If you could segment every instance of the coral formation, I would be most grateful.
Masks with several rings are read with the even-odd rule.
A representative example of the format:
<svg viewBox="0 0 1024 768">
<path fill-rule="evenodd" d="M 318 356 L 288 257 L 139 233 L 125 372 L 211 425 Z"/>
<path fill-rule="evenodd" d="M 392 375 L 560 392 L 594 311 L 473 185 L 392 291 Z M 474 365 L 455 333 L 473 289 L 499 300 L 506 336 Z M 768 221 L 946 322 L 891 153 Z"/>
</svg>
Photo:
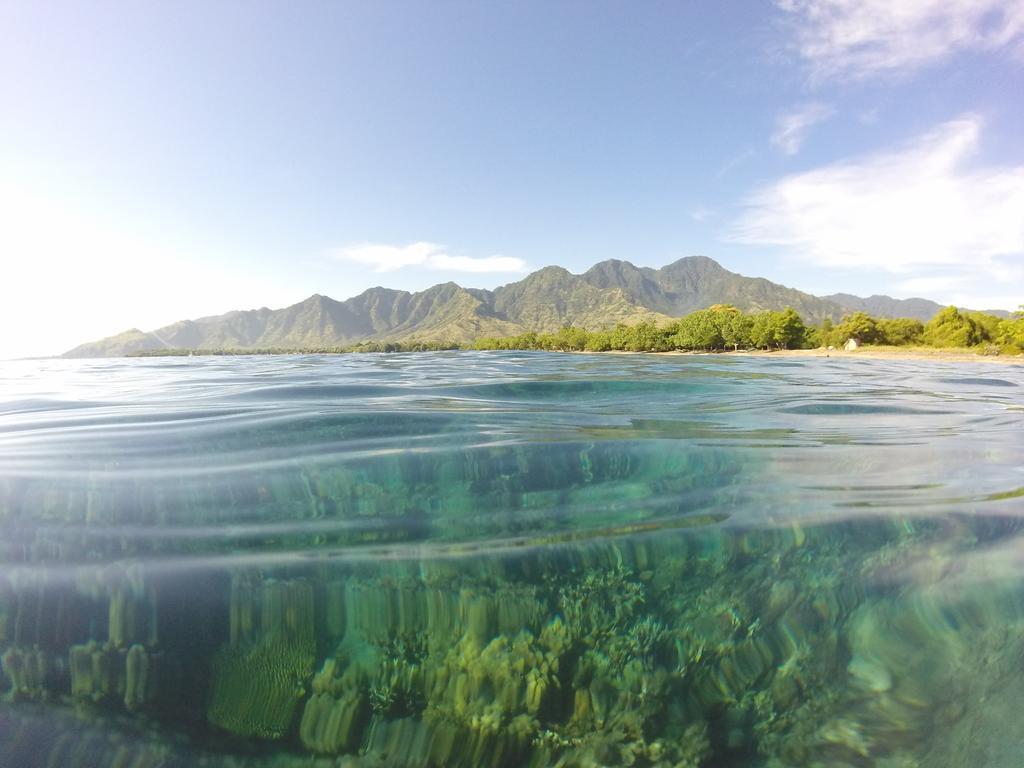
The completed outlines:
<svg viewBox="0 0 1024 768">
<path fill-rule="evenodd" d="M 305 684 L 312 671 L 316 649 L 313 587 L 304 580 L 255 580 L 242 574 L 232 581 L 229 611 L 229 642 L 218 651 L 212 662 L 211 696 L 207 711 L 208 720 L 214 725 L 239 735 L 273 739 L 281 738 L 290 730 L 296 710 L 306 693 Z"/>
<path fill-rule="evenodd" d="M 1010 642 L 995 631 L 1024 616 L 1024 601 L 1012 587 L 985 592 L 949 580 L 965 570 L 938 569 L 931 531 L 921 525 L 896 534 L 884 527 L 853 545 L 841 529 L 790 526 L 773 531 L 700 531 L 665 540 L 640 536 L 506 561 L 440 560 L 315 567 L 276 574 L 238 570 L 210 609 L 223 619 L 206 657 L 180 646 L 166 649 L 157 638 L 181 638 L 161 625 L 159 594 L 138 568 L 104 569 L 76 582 L 77 593 L 62 598 L 41 578 L 0 579 L 0 661 L 7 701 L 71 699 L 83 713 L 163 716 L 179 659 L 209 672 L 205 712 L 191 702 L 174 703 L 218 730 L 254 740 L 272 740 L 343 766 L 481 767 L 630 765 L 640 768 L 691 768 L 750 764 L 755 758 L 767 766 L 907 766 L 928 748 L 936 721 L 954 727 L 964 715 L 960 696 L 978 696 L 976 652 Z M 922 584 L 891 584 L 885 577 L 910 563 L 929 570 Z M 878 586 L 866 595 L 863 580 L 842 577 L 859 569 Z M 986 574 L 967 574 L 982 584 Z"/>
<path fill-rule="evenodd" d="M 48 661 L 44 652 L 37 648 L 27 649 L 11 646 L 0 655 L 0 668 L 8 683 L 12 698 L 39 699 L 46 695 L 46 681 L 48 669 Z"/>
</svg>

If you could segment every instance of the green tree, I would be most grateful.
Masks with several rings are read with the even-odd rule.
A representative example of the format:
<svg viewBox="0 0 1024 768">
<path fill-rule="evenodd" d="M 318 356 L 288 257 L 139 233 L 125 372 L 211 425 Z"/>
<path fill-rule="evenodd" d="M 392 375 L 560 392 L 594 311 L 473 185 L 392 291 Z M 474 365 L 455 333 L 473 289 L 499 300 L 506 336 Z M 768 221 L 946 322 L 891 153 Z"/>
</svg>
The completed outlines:
<svg viewBox="0 0 1024 768">
<path fill-rule="evenodd" d="M 774 320 L 770 311 L 759 313 L 753 317 L 751 325 L 750 338 L 753 345 L 759 348 L 766 349 L 770 349 L 774 343 Z"/>
<path fill-rule="evenodd" d="M 994 341 L 998 333 L 998 329 L 1001 322 L 1000 318 L 983 312 L 976 311 L 966 313 L 967 317 L 976 324 L 980 338 L 980 343 L 985 343 Z"/>
<path fill-rule="evenodd" d="M 736 349 L 743 347 L 748 347 L 752 345 L 752 331 L 754 320 L 750 315 L 744 314 L 738 311 L 728 314 L 724 319 L 721 329 L 722 337 L 726 346 Z"/>
<path fill-rule="evenodd" d="M 921 341 L 924 331 L 924 325 L 921 321 L 910 318 L 880 318 L 875 321 L 878 337 L 878 343 L 898 346 L 917 343 Z"/>
<path fill-rule="evenodd" d="M 586 346 L 588 333 L 584 329 L 571 326 L 567 326 L 562 328 L 555 337 L 554 344 L 554 348 L 564 351 L 583 351 Z"/>
<path fill-rule="evenodd" d="M 833 339 L 834 324 L 831 318 L 826 317 L 823 321 L 818 331 L 818 337 L 820 345 L 824 346 L 835 343 Z"/>
<path fill-rule="evenodd" d="M 843 317 L 842 321 L 836 326 L 833 332 L 834 344 L 838 346 L 845 343 L 850 338 L 854 339 L 863 344 L 869 344 L 878 343 L 879 333 L 876 320 L 866 313 L 858 311 Z"/>
<path fill-rule="evenodd" d="M 585 351 L 597 352 L 610 351 L 612 348 L 612 333 L 609 331 L 599 331 L 588 334 L 585 345 Z"/>
<path fill-rule="evenodd" d="M 652 322 L 642 322 L 627 329 L 625 345 L 627 351 L 648 352 L 667 351 L 673 348 L 665 331 L 659 328 Z"/>
<path fill-rule="evenodd" d="M 719 313 L 711 309 L 707 309 L 691 313 L 680 319 L 676 325 L 676 330 L 670 341 L 675 348 L 693 350 L 703 350 L 722 349 L 725 343 L 722 334 Z"/>
<path fill-rule="evenodd" d="M 972 318 L 966 314 L 961 312 L 954 306 L 949 306 L 937 313 L 925 326 L 923 337 L 926 344 L 938 347 L 964 347 L 976 345 L 986 340 L 983 328 Z"/>
<path fill-rule="evenodd" d="M 805 347 L 808 340 L 808 329 L 799 315 L 794 309 L 788 308 L 783 311 L 768 311 L 760 313 L 754 316 L 750 330 L 750 340 L 753 345 L 763 349 L 780 348 L 784 349 Z"/>
<path fill-rule="evenodd" d="M 773 335 L 775 344 L 784 349 L 798 349 L 804 346 L 807 335 L 807 328 L 799 314 L 791 306 L 780 312 L 771 313 L 775 316 Z"/>
<path fill-rule="evenodd" d="M 1012 318 L 1003 320 L 998 324 L 995 336 L 995 340 L 1000 344 L 1014 351 L 1024 351 L 1024 305 L 1021 305 L 1019 311 L 1015 312 Z"/>
</svg>

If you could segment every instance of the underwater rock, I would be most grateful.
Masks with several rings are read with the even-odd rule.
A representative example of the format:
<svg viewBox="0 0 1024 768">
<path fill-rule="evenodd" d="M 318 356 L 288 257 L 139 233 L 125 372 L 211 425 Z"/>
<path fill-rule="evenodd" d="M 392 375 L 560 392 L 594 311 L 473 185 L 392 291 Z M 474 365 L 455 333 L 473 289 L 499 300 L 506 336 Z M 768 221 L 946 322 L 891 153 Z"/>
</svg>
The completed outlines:
<svg viewBox="0 0 1024 768">
<path fill-rule="evenodd" d="M 856 684 L 868 691 L 876 693 L 880 693 L 890 690 L 893 684 L 892 675 L 880 660 L 857 654 L 853 657 L 846 668 Z"/>
<path fill-rule="evenodd" d="M 774 583 L 770 589 L 767 604 L 762 614 L 762 621 L 767 622 L 773 622 L 790 606 L 796 597 L 797 593 L 796 585 L 790 580 L 783 580 Z"/>
<path fill-rule="evenodd" d="M 935 701 L 945 698 L 949 679 L 972 649 L 970 623 L 958 620 L 954 606 L 948 605 L 943 597 L 918 594 L 895 600 L 874 601 L 861 607 L 848 622 L 847 632 L 851 655 L 850 675 L 860 684 L 866 680 L 870 690 L 885 683 L 885 672 L 899 669 L 899 676 L 894 685 L 889 672 L 889 685 L 898 695 L 913 690 L 913 696 Z"/>
<path fill-rule="evenodd" d="M 869 736 L 864 733 L 861 725 L 857 722 L 848 718 L 838 718 L 826 724 L 820 731 L 820 738 L 825 742 L 845 749 L 863 758 L 870 757 L 873 744 Z"/>
</svg>

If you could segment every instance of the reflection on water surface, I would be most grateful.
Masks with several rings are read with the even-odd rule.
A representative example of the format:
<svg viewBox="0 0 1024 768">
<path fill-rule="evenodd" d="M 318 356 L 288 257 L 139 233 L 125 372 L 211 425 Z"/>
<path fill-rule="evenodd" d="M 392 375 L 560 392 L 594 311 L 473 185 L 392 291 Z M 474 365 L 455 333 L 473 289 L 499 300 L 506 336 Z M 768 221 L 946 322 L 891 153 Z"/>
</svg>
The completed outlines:
<svg viewBox="0 0 1024 768">
<path fill-rule="evenodd" d="M 1024 742 L 1010 715 L 1024 703 L 1024 591 L 1020 518 L 1024 507 L 1024 372 L 1020 367 L 904 361 L 499 353 L 10 362 L 0 374 L 0 660 L 2 679 L 0 765 L 506 766 L 1018 766 Z"/>
</svg>

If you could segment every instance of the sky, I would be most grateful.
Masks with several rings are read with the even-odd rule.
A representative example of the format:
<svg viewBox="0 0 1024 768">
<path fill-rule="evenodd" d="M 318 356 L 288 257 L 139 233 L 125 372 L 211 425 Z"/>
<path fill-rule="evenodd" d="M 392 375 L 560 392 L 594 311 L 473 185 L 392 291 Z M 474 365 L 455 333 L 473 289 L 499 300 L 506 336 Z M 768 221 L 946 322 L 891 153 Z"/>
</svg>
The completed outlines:
<svg viewBox="0 0 1024 768">
<path fill-rule="evenodd" d="M 449 279 L 465 286 L 492 288 L 554 263 L 578 273 L 609 257 L 657 268 L 687 255 L 709 255 L 731 270 L 819 294 L 918 296 L 975 308 L 1017 309 L 1024 297 L 1024 0 L 796 0 L 717 2 L 354 0 L 279 2 L 0 0 L 0 358 L 50 354 L 134 327 L 148 331 L 181 319 L 265 306 L 281 308 L 319 292 L 342 300 L 377 285 L 415 291 Z"/>
</svg>

